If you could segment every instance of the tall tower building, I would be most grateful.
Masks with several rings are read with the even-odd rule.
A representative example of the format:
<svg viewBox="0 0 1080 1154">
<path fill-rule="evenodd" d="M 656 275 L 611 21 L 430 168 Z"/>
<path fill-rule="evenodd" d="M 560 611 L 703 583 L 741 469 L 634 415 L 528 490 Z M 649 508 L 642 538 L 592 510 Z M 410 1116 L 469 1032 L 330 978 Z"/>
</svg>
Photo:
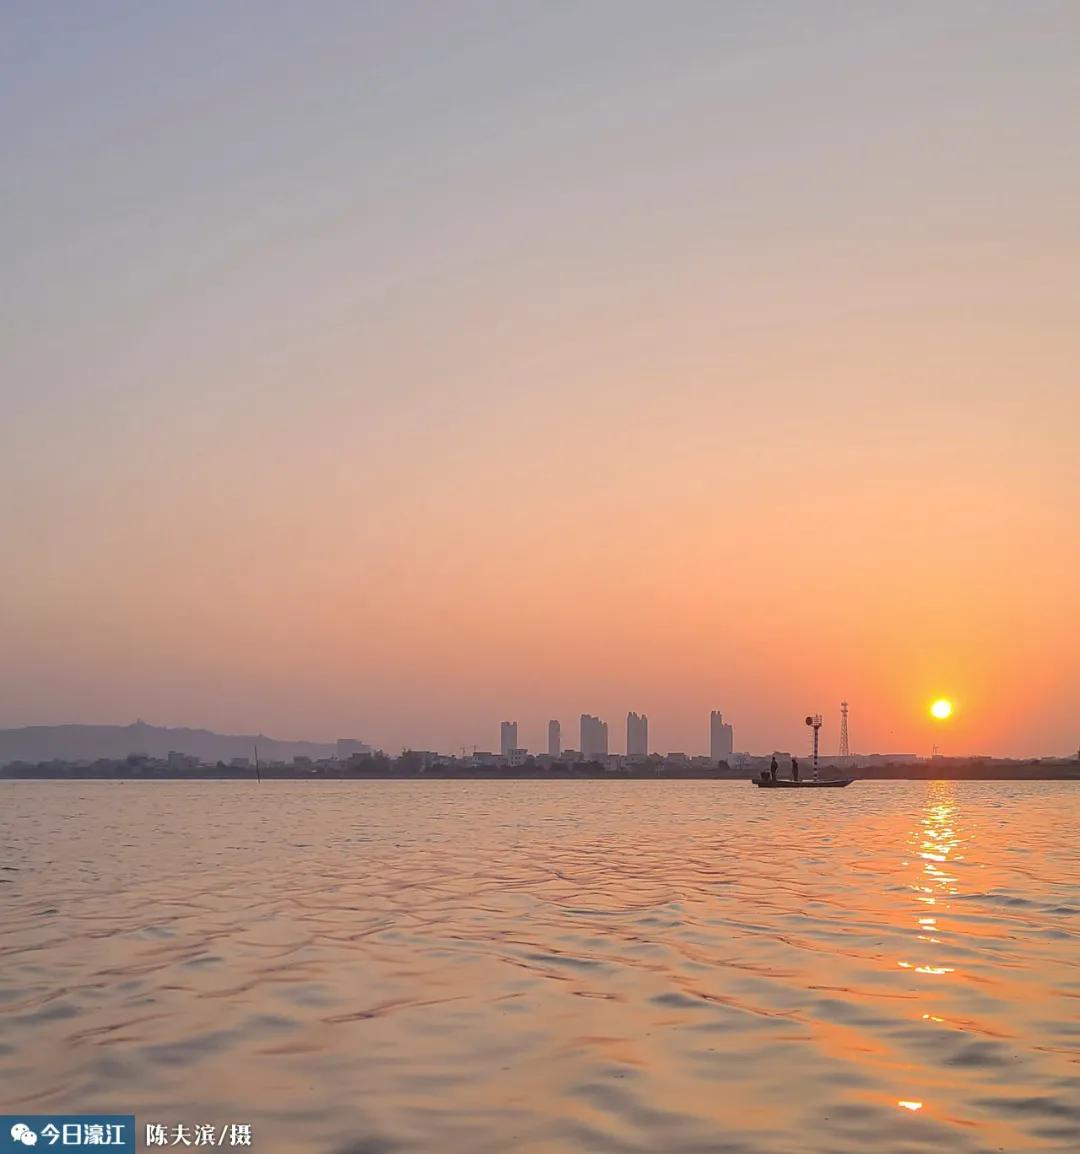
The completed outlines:
<svg viewBox="0 0 1080 1154">
<path fill-rule="evenodd" d="M 548 724 L 548 754 L 552 757 L 559 757 L 561 753 L 561 728 L 559 720 L 550 720 Z"/>
<path fill-rule="evenodd" d="M 722 712 L 713 710 L 710 715 L 710 757 L 717 761 L 726 759 L 733 753 L 733 726 L 723 723 Z"/>
<path fill-rule="evenodd" d="M 501 723 L 501 754 L 505 757 L 509 757 L 512 751 L 518 747 L 518 727 L 517 722 L 505 721 Z"/>
<path fill-rule="evenodd" d="M 592 715 L 582 714 L 580 720 L 580 738 L 582 758 L 588 760 L 608 753 L 608 728 L 607 723 Z"/>
<path fill-rule="evenodd" d="M 646 715 L 639 715 L 634 712 L 629 712 L 627 716 L 627 729 L 626 750 L 627 756 L 648 757 L 648 720 Z"/>
</svg>

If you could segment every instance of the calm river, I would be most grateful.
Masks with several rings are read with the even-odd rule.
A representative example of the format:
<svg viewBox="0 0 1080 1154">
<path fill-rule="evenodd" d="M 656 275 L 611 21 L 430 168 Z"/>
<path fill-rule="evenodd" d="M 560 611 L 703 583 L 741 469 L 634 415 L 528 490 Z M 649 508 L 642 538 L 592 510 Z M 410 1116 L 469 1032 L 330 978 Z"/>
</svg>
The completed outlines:
<svg viewBox="0 0 1080 1154">
<path fill-rule="evenodd" d="M 0 783 L 0 1112 L 125 1112 L 167 1127 L 251 1123 L 255 1154 L 470 1154 L 602 1152 L 616 1154 L 828 1154 L 1080 1150 L 1080 786 L 1068 783 L 857 783 L 845 791 L 761 793 L 745 782 L 435 782 Z"/>
</svg>

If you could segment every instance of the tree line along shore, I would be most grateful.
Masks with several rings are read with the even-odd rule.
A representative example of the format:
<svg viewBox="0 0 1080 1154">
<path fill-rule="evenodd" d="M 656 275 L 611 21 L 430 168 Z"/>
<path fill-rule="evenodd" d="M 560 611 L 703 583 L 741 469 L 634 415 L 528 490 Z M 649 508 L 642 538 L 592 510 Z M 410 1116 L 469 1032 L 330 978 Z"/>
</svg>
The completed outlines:
<svg viewBox="0 0 1080 1154">
<path fill-rule="evenodd" d="M 548 780 L 589 779 L 749 780 L 769 764 L 769 756 L 735 766 L 722 762 L 706 765 L 654 756 L 635 764 L 614 764 L 595 761 L 533 761 L 517 766 L 485 766 L 408 750 L 396 758 L 378 753 L 343 760 L 298 758 L 290 763 L 259 764 L 238 759 L 233 762 L 199 763 L 194 759 L 157 759 L 139 755 L 91 761 L 14 762 L 0 768 L 0 778 L 12 780 L 256 780 L 358 780 L 389 779 Z M 925 761 L 860 765 L 857 756 L 842 764 L 835 759 L 821 769 L 821 777 L 849 776 L 865 780 L 901 779 L 912 780 L 1080 780 L 1080 758 L 1027 760 L 933 758 Z M 806 758 L 802 768 L 804 779 L 813 772 Z M 781 764 L 781 776 L 788 776 L 788 768 Z"/>
</svg>

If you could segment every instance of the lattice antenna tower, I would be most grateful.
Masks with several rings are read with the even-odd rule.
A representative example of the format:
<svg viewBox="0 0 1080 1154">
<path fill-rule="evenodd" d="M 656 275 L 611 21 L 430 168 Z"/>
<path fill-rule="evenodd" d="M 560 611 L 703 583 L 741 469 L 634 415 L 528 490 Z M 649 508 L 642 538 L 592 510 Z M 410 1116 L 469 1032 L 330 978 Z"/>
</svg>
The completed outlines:
<svg viewBox="0 0 1080 1154">
<path fill-rule="evenodd" d="M 850 757 L 848 729 L 848 703 L 845 701 L 841 703 L 841 721 L 839 751 L 839 756 L 844 757 Z"/>
</svg>

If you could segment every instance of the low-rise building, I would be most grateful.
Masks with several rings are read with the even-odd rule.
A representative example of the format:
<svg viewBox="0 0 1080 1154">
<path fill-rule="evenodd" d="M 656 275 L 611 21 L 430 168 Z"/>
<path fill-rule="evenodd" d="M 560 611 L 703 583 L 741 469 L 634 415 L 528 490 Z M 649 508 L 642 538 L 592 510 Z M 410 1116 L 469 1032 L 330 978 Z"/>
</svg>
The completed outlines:
<svg viewBox="0 0 1080 1154">
<path fill-rule="evenodd" d="M 357 739 L 338 739 L 336 745 L 336 754 L 339 759 L 345 760 L 353 756 L 370 754 L 372 751 L 372 746 Z"/>
</svg>

